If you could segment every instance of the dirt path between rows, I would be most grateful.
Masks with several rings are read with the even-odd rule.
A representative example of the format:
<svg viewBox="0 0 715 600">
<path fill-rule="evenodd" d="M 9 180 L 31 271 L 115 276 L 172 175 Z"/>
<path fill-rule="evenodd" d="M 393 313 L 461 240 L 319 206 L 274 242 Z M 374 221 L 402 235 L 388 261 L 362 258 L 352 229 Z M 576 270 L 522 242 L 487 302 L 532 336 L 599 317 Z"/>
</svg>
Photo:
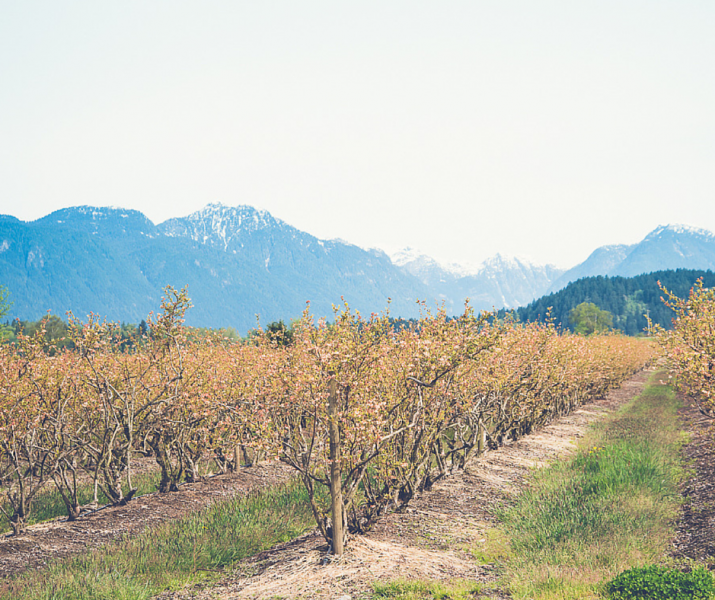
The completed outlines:
<svg viewBox="0 0 715 600">
<path fill-rule="evenodd" d="M 535 433 L 473 460 L 465 471 L 438 483 L 432 490 L 415 499 L 406 513 L 385 516 L 367 536 L 352 538 L 342 559 L 330 563 L 324 541 L 314 532 L 243 561 L 217 584 L 160 595 L 161 600 L 259 598 L 369 599 L 373 582 L 412 577 L 439 580 L 463 578 L 490 584 L 497 579 L 492 565 L 480 565 L 473 553 L 485 544 L 485 531 L 494 525 L 494 507 L 520 492 L 531 470 L 573 453 L 577 442 L 590 424 L 628 401 L 642 390 L 652 370 L 639 373 L 604 398 L 588 404 Z M 268 463 L 182 487 L 180 493 L 144 495 L 122 507 L 108 508 L 71 523 L 59 520 L 31 527 L 21 537 L 0 537 L 0 578 L 28 569 L 41 567 L 51 560 L 83 552 L 170 519 L 174 519 L 222 498 L 243 494 L 289 479 L 293 472 L 280 463 Z M 693 459 L 695 477 L 682 488 L 689 496 L 674 546 L 674 555 L 715 561 L 715 454 L 707 442 L 706 423 L 692 406 L 688 405 L 680 413 L 694 440 L 684 451 Z M 498 589 L 490 593 L 495 600 L 503 598 Z"/>
</svg>

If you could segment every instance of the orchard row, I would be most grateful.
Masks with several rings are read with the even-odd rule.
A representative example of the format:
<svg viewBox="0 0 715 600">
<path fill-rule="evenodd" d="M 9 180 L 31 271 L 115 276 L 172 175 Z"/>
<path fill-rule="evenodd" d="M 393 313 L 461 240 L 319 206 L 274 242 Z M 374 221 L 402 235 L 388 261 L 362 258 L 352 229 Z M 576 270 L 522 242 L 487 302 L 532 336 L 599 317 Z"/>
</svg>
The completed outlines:
<svg viewBox="0 0 715 600">
<path fill-rule="evenodd" d="M 429 313 L 409 327 L 396 328 L 386 315 L 364 318 L 345 307 L 335 313 L 333 323 L 315 322 L 306 311 L 288 345 L 275 336 L 257 336 L 245 344 L 209 336 L 193 337 L 182 321 L 190 302 L 185 293 L 169 289 L 160 313 L 147 319 L 149 334 L 129 346 L 119 342 L 118 326 L 90 319 L 86 322 L 69 319 L 73 350 L 51 347 L 40 330 L 33 337 L 19 336 L 16 345 L 0 347 L 0 481 L 7 498 L 2 505 L 16 532 L 24 527 L 33 497 L 45 486 L 54 484 L 63 496 L 70 520 L 80 516 L 79 482 L 93 481 L 113 503 L 126 502 L 134 492 L 131 466 L 138 455 L 153 456 L 162 472 L 160 492 L 175 490 L 181 481 L 198 479 L 211 466 L 227 472 L 256 457 L 277 458 L 293 466 L 307 487 L 318 526 L 338 554 L 349 530 L 364 531 L 384 510 L 403 509 L 415 494 L 464 464 L 473 455 L 520 436 L 587 401 L 602 395 L 649 362 L 655 349 L 650 341 L 611 335 L 580 336 L 558 333 L 553 326 L 499 321 L 491 314 L 475 315 L 468 307 L 458 319 Z M 321 500 L 320 488 L 330 488 L 331 502 Z"/>
<path fill-rule="evenodd" d="M 659 326 L 651 327 L 667 354 L 675 377 L 674 380 L 676 387 L 692 397 L 697 403 L 701 411 L 712 419 L 715 419 L 715 288 L 704 288 L 700 279 L 691 290 L 688 298 L 680 298 L 661 286 L 665 296 L 664 302 L 675 312 L 672 330 L 666 330 Z"/>
</svg>

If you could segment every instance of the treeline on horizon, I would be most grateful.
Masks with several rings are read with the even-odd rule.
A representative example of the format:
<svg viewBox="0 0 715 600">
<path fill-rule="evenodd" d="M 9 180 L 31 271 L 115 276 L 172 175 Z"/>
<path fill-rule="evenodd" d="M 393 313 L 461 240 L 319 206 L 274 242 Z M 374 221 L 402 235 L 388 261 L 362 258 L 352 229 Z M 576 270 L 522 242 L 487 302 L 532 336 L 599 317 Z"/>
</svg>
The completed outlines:
<svg viewBox="0 0 715 600">
<path fill-rule="evenodd" d="M 686 297 L 697 280 L 702 279 L 704 288 L 715 287 L 715 273 L 709 270 L 678 269 L 658 271 L 629 278 L 618 276 L 597 276 L 583 278 L 571 283 L 560 291 L 542 297 L 513 311 L 502 309 L 497 312 L 497 317 L 502 318 L 509 312 L 522 322 L 545 322 L 549 316 L 558 327 L 574 332 L 575 327 L 570 318 L 571 311 L 581 303 L 591 303 L 613 315 L 613 329 L 631 336 L 643 334 L 647 326 L 646 314 L 656 324 L 669 330 L 672 326 L 673 311 L 662 301 L 663 293 L 659 287 L 658 282 L 679 297 Z M 9 320 L 0 325 L 0 341 L 13 342 L 20 331 L 27 335 L 34 335 L 42 325 L 43 320 L 33 321 Z M 68 334 L 68 324 L 56 315 L 49 315 L 45 323 L 47 339 L 52 341 L 58 346 L 73 346 Z M 283 344 L 292 342 L 293 327 L 281 321 L 270 322 L 264 330 L 267 335 Z M 216 333 L 233 341 L 249 340 L 259 332 L 251 329 L 243 338 L 232 326 L 218 329 L 200 328 L 188 328 L 198 334 Z M 142 320 L 139 324 L 121 323 L 119 333 L 126 344 L 131 345 L 133 340 L 147 335 L 147 323 Z M 415 326 L 417 319 L 390 318 L 390 322 L 396 330 Z"/>
<path fill-rule="evenodd" d="M 618 276 L 597 276 L 583 278 L 571 283 L 560 291 L 542 297 L 514 311 L 521 322 L 544 322 L 549 314 L 557 326 L 573 331 L 574 326 L 569 317 L 570 312 L 581 303 L 592 303 L 602 310 L 610 312 L 613 316 L 613 328 L 631 336 L 642 334 L 647 327 L 647 314 L 653 323 L 670 330 L 672 326 L 673 311 L 661 300 L 664 295 L 657 282 L 679 297 L 687 298 L 691 289 L 698 279 L 702 279 L 704 288 L 715 287 L 715 273 L 709 270 L 678 269 L 658 271 L 629 278 Z"/>
<path fill-rule="evenodd" d="M 73 348 L 74 345 L 70 336 L 70 327 L 68 323 L 56 315 L 49 315 L 43 319 L 35 321 L 26 320 L 22 321 L 17 319 L 0 323 L 0 342 L 11 343 L 17 341 L 17 336 L 21 333 L 27 336 L 34 336 L 44 327 L 46 340 L 51 343 L 57 348 Z M 123 348 L 133 347 L 138 340 L 150 335 L 149 327 L 144 319 L 139 324 L 122 322 L 118 324 L 117 333 L 119 346 Z M 215 334 L 232 341 L 237 341 L 242 339 L 235 329 L 231 327 L 217 329 L 201 328 L 186 328 L 196 335 Z M 254 334 L 250 331 L 247 338 Z M 272 323 L 269 327 L 276 327 Z"/>
</svg>

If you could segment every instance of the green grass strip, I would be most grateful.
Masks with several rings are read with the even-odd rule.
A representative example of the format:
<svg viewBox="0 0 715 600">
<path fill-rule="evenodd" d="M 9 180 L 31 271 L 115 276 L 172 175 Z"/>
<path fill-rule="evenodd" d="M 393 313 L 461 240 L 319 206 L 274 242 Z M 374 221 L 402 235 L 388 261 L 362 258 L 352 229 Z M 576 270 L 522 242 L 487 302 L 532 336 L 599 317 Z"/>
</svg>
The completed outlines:
<svg viewBox="0 0 715 600">
<path fill-rule="evenodd" d="M 543 600 L 601 598 L 605 582 L 627 568 L 661 562 L 666 555 L 679 505 L 678 485 L 684 475 L 680 450 L 685 438 L 679 427 L 676 413 L 679 403 L 670 387 L 659 384 L 657 375 L 640 395 L 620 410 L 594 426 L 583 440 L 576 456 L 535 472 L 529 488 L 518 497 L 515 504 L 502 510 L 499 516 L 509 548 L 504 564 L 507 584 L 514 598 L 530 598 Z"/>
<path fill-rule="evenodd" d="M 61 495 L 52 483 L 48 483 L 48 488 L 37 495 L 31 503 L 31 511 L 26 524 L 30 525 L 40 523 L 59 517 L 67 515 L 67 510 Z M 161 474 L 157 472 L 134 475 L 133 484 L 137 488 L 136 497 L 158 491 Z M 93 485 L 82 485 L 78 491 L 79 504 L 85 506 L 93 500 Z M 0 534 L 12 531 L 8 518 L 0 512 Z M 106 505 L 109 501 L 106 495 L 101 490 L 98 496 L 99 506 Z M 8 501 L 3 498 L 4 503 Z"/>
<path fill-rule="evenodd" d="M 164 524 L 133 538 L 103 548 L 90 554 L 58 562 L 43 570 L 22 575 L 8 582 L 0 598 L 36 600 L 96 600 L 103 599 L 144 600 L 167 589 L 178 589 L 187 584 L 218 576 L 216 572 L 241 559 L 298 536 L 315 525 L 304 488 L 299 483 L 274 488 L 250 496 L 223 501 L 179 520 Z"/>
</svg>

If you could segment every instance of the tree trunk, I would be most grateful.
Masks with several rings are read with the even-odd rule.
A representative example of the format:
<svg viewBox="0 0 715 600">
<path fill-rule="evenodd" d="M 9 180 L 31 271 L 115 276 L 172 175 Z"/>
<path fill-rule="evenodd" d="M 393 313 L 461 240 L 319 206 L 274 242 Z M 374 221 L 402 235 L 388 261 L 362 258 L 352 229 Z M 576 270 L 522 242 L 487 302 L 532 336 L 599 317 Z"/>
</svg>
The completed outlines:
<svg viewBox="0 0 715 600">
<path fill-rule="evenodd" d="M 477 446 L 477 454 L 481 456 L 484 452 L 486 447 L 486 429 L 481 419 L 480 418 L 478 427 Z"/>
<path fill-rule="evenodd" d="M 338 422 L 338 411 L 337 384 L 334 378 L 329 381 L 329 431 L 330 445 L 329 449 L 331 466 L 330 483 L 332 518 L 332 538 L 333 554 L 339 556 L 343 554 L 344 548 L 344 531 L 343 508 L 340 447 L 340 438 Z"/>
<path fill-rule="evenodd" d="M 233 461 L 232 472 L 237 473 L 240 469 L 241 464 L 240 460 L 240 456 L 241 446 L 237 444 L 234 448 L 233 457 L 234 455 Z"/>
<path fill-rule="evenodd" d="M 13 514 L 10 520 L 10 524 L 12 528 L 13 532 L 13 536 L 18 536 L 23 532 L 26 527 L 26 523 L 25 518 L 17 514 Z"/>
</svg>

